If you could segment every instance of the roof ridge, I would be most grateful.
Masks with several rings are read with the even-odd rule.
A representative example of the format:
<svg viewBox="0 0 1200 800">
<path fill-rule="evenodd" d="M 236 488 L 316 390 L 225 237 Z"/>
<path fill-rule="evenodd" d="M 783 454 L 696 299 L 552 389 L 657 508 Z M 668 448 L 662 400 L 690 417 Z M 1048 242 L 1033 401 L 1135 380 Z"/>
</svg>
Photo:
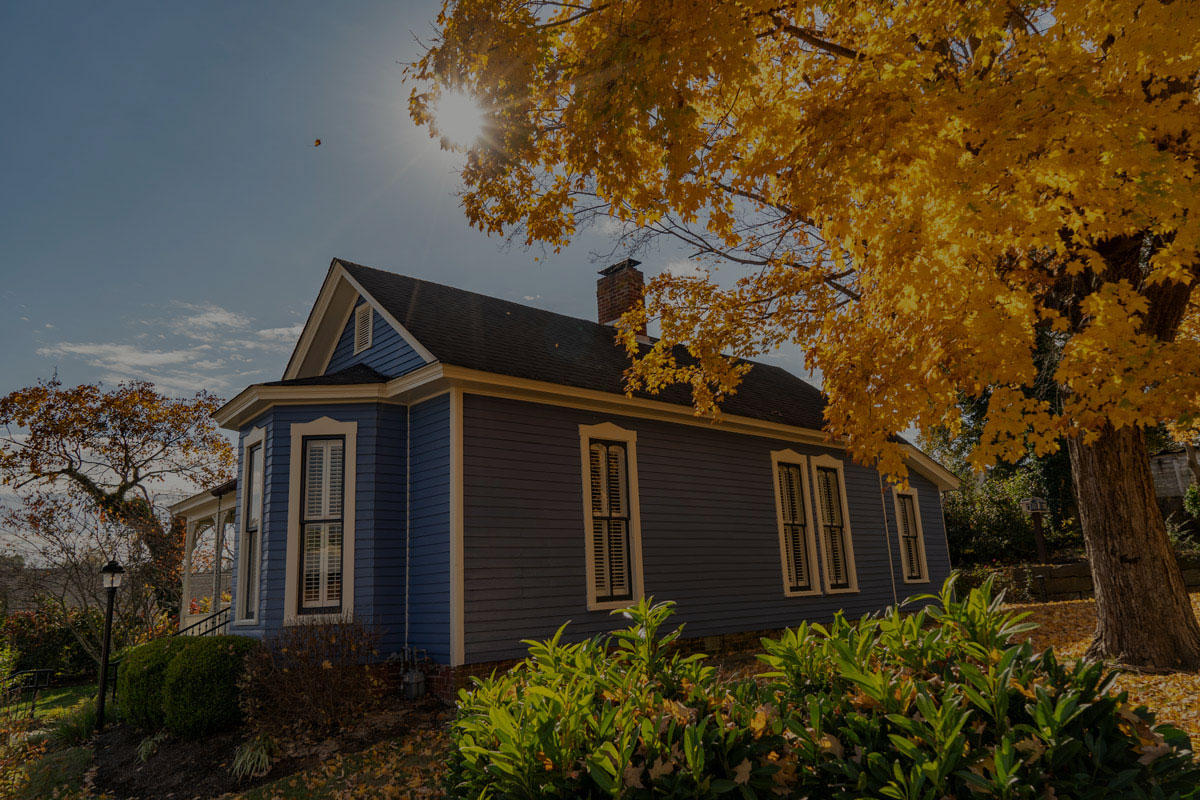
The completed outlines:
<svg viewBox="0 0 1200 800">
<path fill-rule="evenodd" d="M 615 327 L 587 319 L 490 295 L 397 272 L 390 271 L 335 257 L 334 260 L 346 267 L 351 267 L 381 274 L 386 276 L 403 278 L 414 282 L 474 296 L 490 301 L 506 304 L 568 320 L 585 323 L 594 327 L 615 332 Z M 803 378 L 780 366 L 752 359 L 742 357 L 730 356 L 739 362 L 766 369 L 777 370 L 807 383 L 807 379 Z M 660 337 L 647 337 L 652 343 L 659 341 Z M 813 386 L 818 392 L 825 393 L 820 388 Z"/>
</svg>

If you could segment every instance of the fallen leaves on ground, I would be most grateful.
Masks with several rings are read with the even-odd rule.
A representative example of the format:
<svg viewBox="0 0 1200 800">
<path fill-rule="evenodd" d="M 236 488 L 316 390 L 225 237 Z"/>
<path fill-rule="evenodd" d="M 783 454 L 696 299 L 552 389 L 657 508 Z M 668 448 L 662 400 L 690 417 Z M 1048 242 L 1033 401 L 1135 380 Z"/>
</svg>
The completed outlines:
<svg viewBox="0 0 1200 800">
<path fill-rule="evenodd" d="M 1180 673 L 1160 675 L 1123 672 L 1118 679 L 1117 688 L 1129 691 L 1131 701 L 1136 705 L 1144 705 L 1154 712 L 1159 720 L 1169 722 L 1186 731 L 1196 742 L 1200 742 L 1200 673 Z M 1095 600 L 1084 600 L 1015 605 L 1009 606 L 1014 610 L 1031 612 L 1029 620 L 1041 626 L 1029 634 L 1030 641 L 1038 648 L 1052 647 L 1063 658 L 1081 658 L 1093 638 L 1096 626 Z M 1200 617 L 1200 593 L 1190 595 L 1193 608 Z"/>
<path fill-rule="evenodd" d="M 431 715 L 399 737 L 381 742 L 360 752 L 347 755 L 335 754 L 316 767 L 281 779 L 236 796 L 237 800 L 317 800 L 352 800 L 356 798 L 385 798 L 389 800 L 437 800 L 444 797 L 442 780 L 449 744 L 447 725 L 451 711 L 447 709 Z"/>
</svg>

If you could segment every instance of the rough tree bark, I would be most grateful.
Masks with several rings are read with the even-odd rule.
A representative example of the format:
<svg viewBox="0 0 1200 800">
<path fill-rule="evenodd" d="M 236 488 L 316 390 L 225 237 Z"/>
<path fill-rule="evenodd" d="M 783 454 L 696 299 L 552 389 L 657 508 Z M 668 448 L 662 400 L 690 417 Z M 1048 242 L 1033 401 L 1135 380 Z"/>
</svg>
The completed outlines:
<svg viewBox="0 0 1200 800">
<path fill-rule="evenodd" d="M 1091 445 L 1073 437 L 1068 440 L 1073 478 L 1097 602 L 1098 627 L 1087 654 L 1142 668 L 1200 670 L 1200 631 L 1155 498 L 1142 429 L 1106 427 Z"/>
</svg>

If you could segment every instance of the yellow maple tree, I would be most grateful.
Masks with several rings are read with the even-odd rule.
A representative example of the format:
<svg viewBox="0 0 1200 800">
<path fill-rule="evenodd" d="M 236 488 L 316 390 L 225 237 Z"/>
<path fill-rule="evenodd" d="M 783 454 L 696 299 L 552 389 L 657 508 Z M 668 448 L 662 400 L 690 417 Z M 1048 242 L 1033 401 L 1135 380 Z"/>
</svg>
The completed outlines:
<svg viewBox="0 0 1200 800">
<path fill-rule="evenodd" d="M 1200 667 L 1200 635 L 1154 499 L 1142 430 L 1161 421 L 1189 425 L 1200 397 L 1200 340 L 1193 291 L 1200 273 L 1197 72 L 1200 68 L 1200 3 L 1147 0 L 916 0 L 900 3 L 872 0 L 693 2 L 682 0 L 448 0 L 437 20 L 437 37 L 411 71 L 411 116 L 437 136 L 436 101 L 447 92 L 470 92 L 487 112 L 486 134 L 465 153 L 462 200 L 467 217 L 480 229 L 559 247 L 600 216 L 621 221 L 628 242 L 673 236 L 737 277 L 661 275 L 648 286 L 646 308 L 627 316 L 623 339 L 635 355 L 637 323 L 657 319 L 662 338 L 630 368 L 630 386 L 654 390 L 678 381 L 691 385 L 698 413 L 713 413 L 749 367 L 740 361 L 794 342 L 825 380 L 827 428 L 857 458 L 903 481 L 906 471 L 894 434 L 909 427 L 958 426 L 960 399 L 990 397 L 985 431 L 972 460 L 978 467 L 1067 444 L 1099 601 L 1099 628 L 1091 653 L 1151 667 Z M 1052 377 L 1053 396 L 1034 390 L 1040 374 Z M 1051 362 L 1037 346 L 1039 336 L 1051 343 Z"/>
</svg>

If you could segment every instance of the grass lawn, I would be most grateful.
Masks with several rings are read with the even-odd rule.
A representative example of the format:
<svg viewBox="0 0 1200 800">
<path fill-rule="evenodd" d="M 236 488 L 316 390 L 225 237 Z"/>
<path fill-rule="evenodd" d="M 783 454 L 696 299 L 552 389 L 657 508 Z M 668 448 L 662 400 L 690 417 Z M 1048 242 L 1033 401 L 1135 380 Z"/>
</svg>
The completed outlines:
<svg viewBox="0 0 1200 800">
<path fill-rule="evenodd" d="M 1136 705 L 1144 705 L 1156 713 L 1159 720 L 1169 722 L 1186 731 L 1196 744 L 1200 746 L 1200 673 L 1184 673 L 1164 675 L 1125 673 L 1118 679 L 1117 688 L 1129 691 L 1131 701 Z M 1014 609 L 1032 612 L 1029 620 L 1041 626 L 1029 634 L 1036 648 L 1051 646 L 1063 657 L 1077 658 L 1082 656 L 1092 639 L 1096 624 L 1095 600 L 1081 600 L 1046 603 L 1013 605 Z M 1200 592 L 1190 595 L 1193 608 L 1200 617 Z"/>
<path fill-rule="evenodd" d="M 35 714 L 37 718 L 53 717 L 59 715 L 83 699 L 96 696 L 97 690 L 97 684 L 82 684 L 73 686 L 55 687 L 38 691 Z"/>
</svg>

